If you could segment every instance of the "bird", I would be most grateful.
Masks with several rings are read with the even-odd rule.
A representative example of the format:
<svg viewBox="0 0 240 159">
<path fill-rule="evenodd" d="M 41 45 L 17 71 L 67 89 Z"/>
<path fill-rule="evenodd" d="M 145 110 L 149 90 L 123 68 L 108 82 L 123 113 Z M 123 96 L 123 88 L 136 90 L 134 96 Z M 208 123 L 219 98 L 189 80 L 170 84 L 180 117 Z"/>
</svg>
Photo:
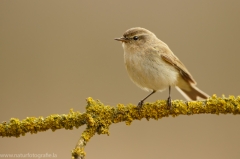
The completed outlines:
<svg viewBox="0 0 240 159">
<path fill-rule="evenodd" d="M 188 100 L 196 100 L 199 98 L 206 99 L 210 96 L 196 87 L 196 82 L 188 70 L 185 66 L 179 59 L 171 50 L 168 45 L 159 39 L 157 37 L 154 33 L 144 28 L 138 27 L 128 29 L 121 38 L 115 38 L 115 40 L 122 42 L 122 46 L 124 51 L 124 61 L 127 72 L 131 80 L 139 87 L 147 91 L 152 91 L 147 96 L 139 101 L 137 106 L 140 108 L 143 106 L 145 100 L 155 93 L 159 91 L 161 92 L 168 88 L 169 94 L 167 100 L 167 105 L 171 108 L 171 88 L 174 87 Z"/>
</svg>

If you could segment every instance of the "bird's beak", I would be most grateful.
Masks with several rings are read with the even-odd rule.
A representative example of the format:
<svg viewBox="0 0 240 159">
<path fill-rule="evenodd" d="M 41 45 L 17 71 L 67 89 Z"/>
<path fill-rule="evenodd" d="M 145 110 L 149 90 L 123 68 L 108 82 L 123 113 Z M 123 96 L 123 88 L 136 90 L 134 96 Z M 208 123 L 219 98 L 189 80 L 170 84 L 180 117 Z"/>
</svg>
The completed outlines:
<svg viewBox="0 0 240 159">
<path fill-rule="evenodd" d="M 114 40 L 125 42 L 127 42 L 127 39 L 125 37 L 121 37 L 119 38 L 115 38 Z"/>
</svg>

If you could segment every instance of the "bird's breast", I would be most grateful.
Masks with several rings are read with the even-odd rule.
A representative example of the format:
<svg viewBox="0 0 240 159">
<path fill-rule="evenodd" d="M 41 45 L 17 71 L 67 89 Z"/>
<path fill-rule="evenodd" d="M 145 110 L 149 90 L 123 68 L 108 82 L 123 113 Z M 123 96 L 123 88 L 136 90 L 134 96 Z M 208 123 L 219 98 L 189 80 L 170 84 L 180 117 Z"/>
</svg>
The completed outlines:
<svg viewBox="0 0 240 159">
<path fill-rule="evenodd" d="M 149 52 L 143 52 L 139 51 L 133 52 L 129 52 L 125 49 L 124 56 L 124 60 L 127 71 L 132 81 L 140 87 L 146 90 L 163 90 L 169 86 L 170 85 L 174 85 L 177 81 L 178 72 L 177 71 L 174 67 L 170 65 L 163 60 L 158 53 L 154 52 L 153 53 Z"/>
</svg>

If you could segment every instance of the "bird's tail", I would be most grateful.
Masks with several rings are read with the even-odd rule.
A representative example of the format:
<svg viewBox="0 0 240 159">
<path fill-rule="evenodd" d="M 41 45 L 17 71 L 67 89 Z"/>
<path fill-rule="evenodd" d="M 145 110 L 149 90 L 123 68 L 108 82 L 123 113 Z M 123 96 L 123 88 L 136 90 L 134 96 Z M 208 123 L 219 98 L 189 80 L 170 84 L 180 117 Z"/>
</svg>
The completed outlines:
<svg viewBox="0 0 240 159">
<path fill-rule="evenodd" d="M 176 87 L 177 90 L 188 100 L 196 100 L 200 98 L 201 99 L 206 99 L 210 96 L 209 95 L 202 91 L 193 84 L 190 83 L 181 78 L 179 82 Z"/>
</svg>

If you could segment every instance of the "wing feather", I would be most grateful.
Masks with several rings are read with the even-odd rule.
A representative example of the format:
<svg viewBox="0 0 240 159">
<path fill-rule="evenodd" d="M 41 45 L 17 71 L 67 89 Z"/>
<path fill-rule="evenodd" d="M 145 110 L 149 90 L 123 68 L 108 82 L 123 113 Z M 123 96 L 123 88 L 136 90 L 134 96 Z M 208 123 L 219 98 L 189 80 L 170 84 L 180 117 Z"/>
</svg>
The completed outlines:
<svg viewBox="0 0 240 159">
<path fill-rule="evenodd" d="M 171 51 L 168 47 L 166 48 L 165 46 L 165 49 L 161 51 L 160 55 L 163 60 L 164 60 L 176 68 L 184 79 L 189 82 L 193 84 L 196 84 L 196 81 L 195 81 L 190 73 L 184 65 Z"/>
</svg>

